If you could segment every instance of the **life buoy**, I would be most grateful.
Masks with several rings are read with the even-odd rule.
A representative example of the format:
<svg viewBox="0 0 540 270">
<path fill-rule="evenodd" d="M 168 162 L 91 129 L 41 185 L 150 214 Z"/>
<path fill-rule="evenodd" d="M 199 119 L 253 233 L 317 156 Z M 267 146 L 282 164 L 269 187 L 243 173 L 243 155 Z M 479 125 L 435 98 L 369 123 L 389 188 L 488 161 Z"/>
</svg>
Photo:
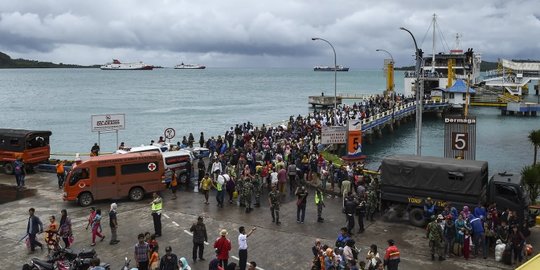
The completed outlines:
<svg viewBox="0 0 540 270">
<path fill-rule="evenodd" d="M 83 182 L 80 182 L 78 186 L 80 187 L 78 188 L 82 188 L 81 189 L 85 187 L 87 185 Z"/>
</svg>

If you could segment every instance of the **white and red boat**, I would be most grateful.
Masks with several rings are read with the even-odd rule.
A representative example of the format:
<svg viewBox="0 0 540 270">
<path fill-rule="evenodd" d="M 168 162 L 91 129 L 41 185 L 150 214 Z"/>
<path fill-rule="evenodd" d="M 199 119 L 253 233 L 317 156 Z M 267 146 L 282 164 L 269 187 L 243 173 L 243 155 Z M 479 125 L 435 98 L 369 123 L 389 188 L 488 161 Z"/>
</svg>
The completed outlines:
<svg viewBox="0 0 540 270">
<path fill-rule="evenodd" d="M 151 70 L 155 67 L 154 66 L 145 64 L 143 62 L 131 63 L 122 63 L 118 60 L 114 58 L 112 63 L 108 63 L 100 67 L 101 70 Z"/>
</svg>

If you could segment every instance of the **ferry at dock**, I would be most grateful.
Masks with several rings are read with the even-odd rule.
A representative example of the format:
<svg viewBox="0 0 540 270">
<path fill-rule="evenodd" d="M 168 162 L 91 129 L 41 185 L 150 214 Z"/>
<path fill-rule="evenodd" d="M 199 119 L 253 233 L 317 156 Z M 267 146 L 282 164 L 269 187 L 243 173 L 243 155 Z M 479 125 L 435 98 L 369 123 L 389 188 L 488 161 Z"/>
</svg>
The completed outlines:
<svg viewBox="0 0 540 270">
<path fill-rule="evenodd" d="M 113 58 L 113 62 L 105 64 L 100 67 L 101 70 L 151 70 L 155 67 L 151 65 L 148 65 L 142 62 L 130 63 L 122 63 L 118 60 Z"/>
<path fill-rule="evenodd" d="M 433 40 L 432 55 L 422 56 L 422 62 L 420 68 L 420 73 L 418 77 L 422 77 L 424 82 L 424 93 L 429 93 L 434 89 L 446 89 L 452 87 L 457 80 L 469 81 L 469 85 L 476 85 L 482 81 L 480 69 L 481 61 L 481 54 L 475 52 L 471 49 L 465 52 L 460 47 L 460 35 L 456 33 L 455 48 L 445 52 L 436 52 L 435 47 L 435 43 L 436 32 L 435 28 L 437 24 L 435 13 L 432 20 Z M 416 81 L 417 75 L 415 71 L 406 71 L 404 81 L 404 92 L 405 96 L 411 96 L 415 94 L 414 85 Z M 471 63 L 467 63 L 467 54 L 471 54 Z"/>
</svg>

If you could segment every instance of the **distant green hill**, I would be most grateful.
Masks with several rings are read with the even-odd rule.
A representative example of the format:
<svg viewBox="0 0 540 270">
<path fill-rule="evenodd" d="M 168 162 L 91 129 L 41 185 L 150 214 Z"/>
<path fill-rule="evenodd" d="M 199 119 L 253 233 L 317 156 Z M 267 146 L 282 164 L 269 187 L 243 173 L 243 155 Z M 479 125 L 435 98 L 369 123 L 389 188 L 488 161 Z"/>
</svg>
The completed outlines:
<svg viewBox="0 0 540 270">
<path fill-rule="evenodd" d="M 93 68 L 96 66 L 83 66 L 79 65 L 67 64 L 60 63 L 58 64 L 50 62 L 42 62 L 33 60 L 19 59 L 13 59 L 8 55 L 4 53 L 0 52 L 0 68 Z"/>
<path fill-rule="evenodd" d="M 482 61 L 480 67 L 481 71 L 486 71 L 490 70 L 497 69 L 498 63 L 496 62 L 492 62 Z M 415 66 L 406 66 L 402 67 L 396 67 L 395 70 L 414 70 L 415 68 Z"/>
</svg>

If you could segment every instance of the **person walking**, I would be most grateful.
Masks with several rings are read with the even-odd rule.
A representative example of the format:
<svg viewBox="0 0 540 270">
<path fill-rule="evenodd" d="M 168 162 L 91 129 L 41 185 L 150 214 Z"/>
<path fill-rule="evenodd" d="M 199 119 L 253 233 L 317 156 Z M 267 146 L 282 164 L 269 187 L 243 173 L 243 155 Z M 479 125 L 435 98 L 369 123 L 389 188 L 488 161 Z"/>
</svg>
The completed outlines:
<svg viewBox="0 0 540 270">
<path fill-rule="evenodd" d="M 198 255 L 199 260 L 203 261 L 205 260 L 203 256 L 204 250 L 204 242 L 208 242 L 207 232 L 205 224 L 203 222 L 203 217 L 199 216 L 196 223 L 195 223 L 191 226 L 190 230 L 193 234 L 193 245 L 192 256 L 193 262 L 196 262 L 197 258 L 197 253 Z"/>
<path fill-rule="evenodd" d="M 214 188 L 217 190 L 216 197 L 217 204 L 219 208 L 223 208 L 224 204 L 224 192 L 223 188 L 224 188 L 225 179 L 220 170 L 217 170 L 216 174 L 217 173 L 218 174 L 217 179 L 213 184 Z"/>
<path fill-rule="evenodd" d="M 105 236 L 101 234 L 101 220 L 102 218 L 101 213 L 101 209 L 96 209 L 95 211 L 95 215 L 92 222 L 91 226 L 92 234 L 92 242 L 91 246 L 95 246 L 96 245 L 95 240 L 96 236 L 100 236 L 102 242 L 105 238 Z"/>
<path fill-rule="evenodd" d="M 13 162 L 14 173 L 16 181 L 17 187 L 17 189 L 23 189 L 25 186 L 25 177 L 26 173 L 25 164 L 22 159 L 23 158 L 19 157 Z"/>
<path fill-rule="evenodd" d="M 280 225 L 281 223 L 279 220 L 280 197 L 277 191 L 277 188 L 274 184 L 271 191 L 268 196 L 268 199 L 270 207 L 272 219 L 273 220 L 271 221 L 276 223 L 276 225 Z"/>
<path fill-rule="evenodd" d="M 245 270 L 246 268 L 247 261 L 248 255 L 248 248 L 247 239 L 256 229 L 256 227 L 253 227 L 246 235 L 245 227 L 240 225 L 239 230 L 238 242 L 239 244 L 239 264 L 240 270 Z"/>
<path fill-rule="evenodd" d="M 400 253 L 399 249 L 395 246 L 395 242 L 391 239 L 387 241 L 388 243 L 388 247 L 385 254 L 384 259 L 384 266 L 386 266 L 388 270 L 398 270 L 398 266 L 400 262 Z"/>
<path fill-rule="evenodd" d="M 356 211 L 357 205 L 357 204 L 354 197 L 350 191 L 346 196 L 344 200 L 344 207 L 347 223 L 347 227 L 349 234 L 353 235 L 353 230 L 355 225 L 354 216 Z"/>
<path fill-rule="evenodd" d="M 111 203 L 110 207 L 109 216 L 109 223 L 111 230 L 111 236 L 110 245 L 114 245 L 118 243 L 120 241 L 118 240 L 117 239 L 117 230 L 118 226 L 117 217 L 117 204 L 115 203 Z"/>
<path fill-rule="evenodd" d="M 201 148 L 204 147 L 205 141 L 204 137 L 204 133 L 202 131 L 200 134 L 199 143 Z"/>
<path fill-rule="evenodd" d="M 358 217 L 358 227 L 359 225 L 358 233 L 363 233 L 365 229 L 364 226 L 364 218 L 366 215 L 366 202 L 364 198 L 364 195 L 359 195 L 358 202 L 356 209 L 356 213 Z"/>
<path fill-rule="evenodd" d="M 65 177 L 64 161 L 58 160 L 56 166 L 56 170 L 58 182 L 58 185 L 59 189 L 62 189 L 64 183 Z"/>
<path fill-rule="evenodd" d="M 43 224 L 40 219 L 36 216 L 35 215 L 35 210 L 34 208 L 30 208 L 28 212 L 29 212 L 29 218 L 28 220 L 26 232 L 29 238 L 30 244 L 30 251 L 33 252 L 35 251 L 35 247 L 38 246 L 43 250 L 43 244 L 39 242 L 36 238 L 36 234 L 41 234 L 43 231 Z"/>
<path fill-rule="evenodd" d="M 253 190 L 252 177 L 245 177 L 243 189 L 244 202 L 245 208 L 245 212 L 248 213 L 249 213 L 253 210 L 252 205 L 252 196 Z"/>
<path fill-rule="evenodd" d="M 229 257 L 229 253 L 232 247 L 231 242 L 227 237 L 227 232 L 224 228 L 220 233 L 221 236 L 215 241 L 213 246 L 216 250 L 217 258 L 219 260 L 219 264 L 223 267 L 227 267 Z"/>
<path fill-rule="evenodd" d="M 427 225 L 427 235 L 426 235 L 429 240 L 429 246 L 431 250 L 431 260 L 435 260 L 435 253 L 437 253 L 439 261 L 445 260 L 443 253 L 443 230 L 440 223 L 441 223 L 444 217 L 440 214 L 435 220 L 435 216 L 432 217 L 432 221 Z"/>
<path fill-rule="evenodd" d="M 304 223 L 305 214 L 306 210 L 307 200 L 308 193 L 305 187 L 306 186 L 302 186 L 296 189 L 295 195 L 297 196 L 297 223 Z"/>
<path fill-rule="evenodd" d="M 324 222 L 324 218 L 322 218 L 322 211 L 324 206 L 325 208 L 324 199 L 324 195 L 321 189 L 321 187 L 317 187 L 316 192 L 314 197 L 315 199 L 315 203 L 317 207 L 317 222 L 321 222 L 320 223 Z"/>
<path fill-rule="evenodd" d="M 59 231 L 58 230 L 59 235 L 62 239 L 65 245 L 65 248 L 69 248 L 71 244 L 70 241 L 71 236 L 72 238 L 72 228 L 71 219 L 68 217 L 66 208 L 61 210 L 61 215 Z"/>
<path fill-rule="evenodd" d="M 138 236 L 138 243 L 135 245 L 134 250 L 134 257 L 138 270 L 148 270 L 149 268 L 149 258 L 150 250 L 149 245 L 146 241 L 145 243 L 145 238 L 144 234 L 140 233 Z"/>
<path fill-rule="evenodd" d="M 289 167 L 288 165 L 287 171 L 289 186 L 289 193 L 292 194 L 296 187 L 296 180 L 297 172 L 297 168 L 294 162 L 290 162 Z"/>
<path fill-rule="evenodd" d="M 197 187 L 200 187 L 201 182 L 204 177 L 205 177 L 206 167 L 205 163 L 202 157 L 200 157 L 197 163 L 198 173 L 198 178 Z"/>
<path fill-rule="evenodd" d="M 199 188 L 201 190 L 204 195 L 205 199 L 205 204 L 208 205 L 209 203 L 209 193 L 212 186 L 212 180 L 207 172 L 204 177 L 201 181 Z"/>
<path fill-rule="evenodd" d="M 367 193 L 366 212 L 366 220 L 374 221 L 373 217 L 375 212 L 377 208 L 377 196 L 375 192 L 372 188 L 370 188 Z"/>
<path fill-rule="evenodd" d="M 172 253 L 172 248 L 168 245 L 165 249 L 166 254 L 161 257 L 159 265 L 159 270 L 178 270 L 179 268 L 178 263 L 178 259 L 176 254 Z"/>
<path fill-rule="evenodd" d="M 153 195 L 153 199 L 151 203 L 150 202 L 154 226 L 155 234 L 157 237 L 161 236 L 162 230 L 161 218 L 161 214 L 163 203 L 162 199 L 158 194 L 154 192 Z"/>
</svg>

